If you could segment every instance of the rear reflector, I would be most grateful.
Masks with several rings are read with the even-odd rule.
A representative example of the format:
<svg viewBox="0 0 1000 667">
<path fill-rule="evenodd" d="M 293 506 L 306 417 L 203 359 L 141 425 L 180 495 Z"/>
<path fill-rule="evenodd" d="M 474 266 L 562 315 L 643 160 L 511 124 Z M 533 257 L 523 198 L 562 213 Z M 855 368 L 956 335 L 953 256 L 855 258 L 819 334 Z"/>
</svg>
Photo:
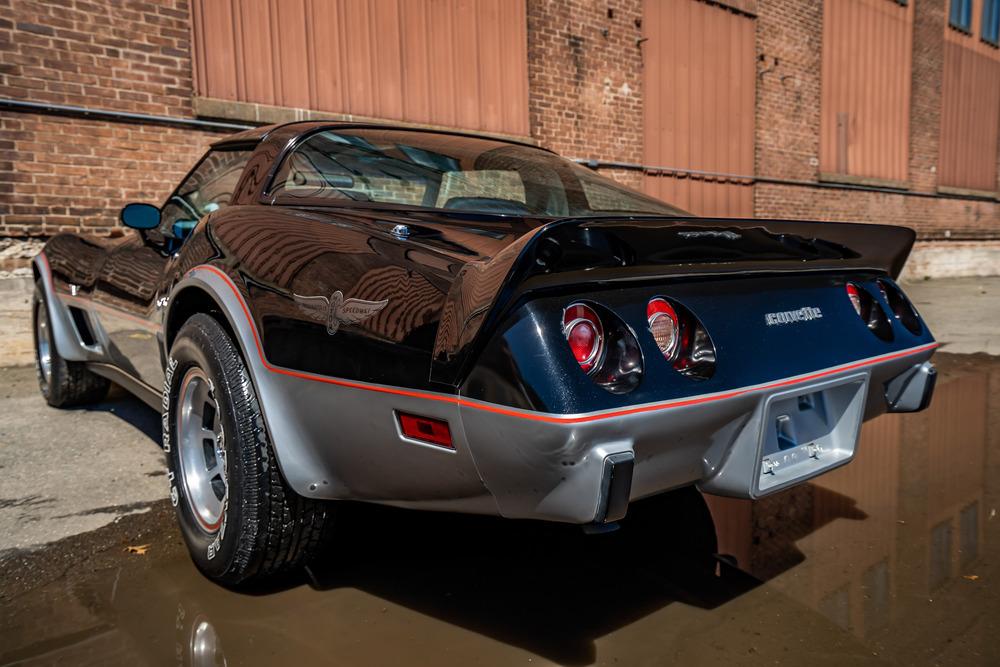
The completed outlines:
<svg viewBox="0 0 1000 667">
<path fill-rule="evenodd" d="M 405 437 L 447 448 L 454 449 L 448 423 L 445 421 L 401 413 L 398 416 L 402 433 Z"/>
</svg>

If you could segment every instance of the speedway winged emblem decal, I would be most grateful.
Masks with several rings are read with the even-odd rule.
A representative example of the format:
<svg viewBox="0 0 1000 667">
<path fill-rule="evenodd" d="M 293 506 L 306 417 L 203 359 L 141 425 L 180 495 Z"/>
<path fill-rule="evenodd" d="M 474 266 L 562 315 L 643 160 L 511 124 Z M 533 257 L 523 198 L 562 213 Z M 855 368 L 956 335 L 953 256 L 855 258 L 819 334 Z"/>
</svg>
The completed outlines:
<svg viewBox="0 0 1000 667">
<path fill-rule="evenodd" d="M 342 325 L 356 324 L 374 316 L 388 304 L 388 300 L 376 301 L 369 301 L 358 299 L 345 299 L 343 293 L 337 290 L 328 298 L 324 296 L 311 296 L 293 295 L 301 311 L 314 320 L 325 321 L 328 334 L 335 335 Z"/>
</svg>

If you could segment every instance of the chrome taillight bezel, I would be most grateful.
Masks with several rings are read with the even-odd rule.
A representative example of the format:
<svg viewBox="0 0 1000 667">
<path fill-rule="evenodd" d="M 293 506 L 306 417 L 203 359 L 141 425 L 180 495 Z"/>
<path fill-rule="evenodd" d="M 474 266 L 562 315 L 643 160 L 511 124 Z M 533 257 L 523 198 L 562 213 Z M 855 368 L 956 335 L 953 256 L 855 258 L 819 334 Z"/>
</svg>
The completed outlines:
<svg viewBox="0 0 1000 667">
<path fill-rule="evenodd" d="M 643 358 L 642 351 L 634 332 L 616 313 L 598 303 L 577 301 L 564 308 L 562 322 L 564 335 L 571 356 L 581 369 L 596 385 L 613 394 L 629 393 L 639 385 L 643 371 Z M 570 332 L 582 321 L 588 322 L 598 333 L 598 349 L 581 362 L 577 359 L 570 343 Z"/>
<path fill-rule="evenodd" d="M 711 378 L 715 373 L 716 353 L 714 343 L 702 322 L 691 310 L 673 298 L 657 295 L 649 299 L 646 310 L 648 329 L 655 345 L 672 368 L 686 377 L 696 380 L 705 380 Z M 676 327 L 676 331 L 673 343 L 665 351 L 656 339 L 652 329 L 654 310 L 658 305 L 661 312 L 672 314 Z M 663 309 L 660 303 L 665 304 L 670 310 Z"/>
<path fill-rule="evenodd" d="M 584 372 L 589 375 L 593 374 L 599 367 L 605 349 L 605 337 L 603 323 L 594 308 L 588 304 L 581 302 L 576 302 L 563 309 L 563 333 L 566 340 L 571 349 L 571 353 Z M 596 338 L 596 346 L 584 360 L 577 359 L 570 343 L 571 334 L 574 328 L 583 324 L 588 324 L 595 330 Z"/>
<path fill-rule="evenodd" d="M 647 302 L 647 327 L 653 337 L 654 341 L 666 360 L 672 363 L 676 359 L 681 342 L 680 319 L 674 307 L 664 297 L 654 297 Z M 654 328 L 657 322 L 669 321 L 671 329 L 671 339 L 669 344 L 665 347 L 658 338 Z"/>
</svg>

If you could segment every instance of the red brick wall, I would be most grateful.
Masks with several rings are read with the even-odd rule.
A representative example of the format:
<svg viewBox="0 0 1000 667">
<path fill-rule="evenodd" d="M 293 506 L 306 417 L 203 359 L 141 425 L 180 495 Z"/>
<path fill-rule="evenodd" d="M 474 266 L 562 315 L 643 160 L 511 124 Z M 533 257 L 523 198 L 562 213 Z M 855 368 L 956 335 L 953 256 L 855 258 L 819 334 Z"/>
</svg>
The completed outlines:
<svg viewBox="0 0 1000 667">
<path fill-rule="evenodd" d="M 642 0 L 528 0 L 528 45 L 529 117 L 532 135 L 544 145 L 568 157 L 598 158 L 603 160 L 641 163 L 643 156 L 642 77 L 641 28 Z M 610 173 L 638 189 L 642 182 L 640 172 L 622 172 Z"/>
<path fill-rule="evenodd" d="M 912 187 L 925 191 L 933 191 L 937 184 L 937 170 L 940 133 L 943 67 L 944 57 L 944 28 L 948 13 L 945 6 L 946 0 L 923 0 L 915 4 L 914 9 L 912 80 L 909 177 Z"/>
<path fill-rule="evenodd" d="M 86 105 L 115 110 L 171 115 L 190 115 L 192 88 L 187 0 L 134 1 L 109 2 L 104 0 L 65 2 L 49 0 L 0 0 L 0 62 L 5 76 L 0 95 L 40 102 Z"/>
<path fill-rule="evenodd" d="M 760 0 L 758 7 L 756 38 L 757 66 L 757 110 L 755 122 L 756 141 L 755 164 L 757 174 L 780 178 L 816 181 L 819 175 L 820 85 L 822 23 L 822 3 L 797 0 Z"/>
<path fill-rule="evenodd" d="M 127 201 L 161 202 L 217 135 L 189 130 L 152 126 L 101 122 L 28 114 L 1 114 L 0 119 L 0 236 L 48 235 L 79 229 L 102 235 L 109 233 L 117 221 L 118 210 Z"/>
<path fill-rule="evenodd" d="M 41 2 L 37 0 L 0 0 L 0 97 L 143 113 L 191 117 L 192 86 L 187 1 L 161 0 L 157 2 Z M 217 134 L 189 130 L 5 112 L 0 115 L 0 235 L 48 235 L 63 230 L 81 227 L 106 234 L 114 224 L 123 200 L 161 201 Z"/>
</svg>

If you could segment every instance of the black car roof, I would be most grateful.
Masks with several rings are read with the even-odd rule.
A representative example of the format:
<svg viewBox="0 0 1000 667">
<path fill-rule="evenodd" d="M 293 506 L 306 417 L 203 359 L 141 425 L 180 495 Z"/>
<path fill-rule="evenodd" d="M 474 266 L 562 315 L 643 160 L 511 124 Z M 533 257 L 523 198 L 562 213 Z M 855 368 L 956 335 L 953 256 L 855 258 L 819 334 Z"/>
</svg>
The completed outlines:
<svg viewBox="0 0 1000 667">
<path fill-rule="evenodd" d="M 278 131 L 285 135 L 303 135 L 325 128 L 348 129 L 369 129 L 425 132 L 429 134 L 436 134 L 494 140 L 506 143 L 542 148 L 537 142 L 529 138 L 525 138 L 434 126 L 424 126 L 401 123 L 366 121 L 326 120 L 301 120 L 252 128 L 225 137 L 213 143 L 212 148 L 218 148 L 236 144 L 256 144 Z"/>
</svg>

